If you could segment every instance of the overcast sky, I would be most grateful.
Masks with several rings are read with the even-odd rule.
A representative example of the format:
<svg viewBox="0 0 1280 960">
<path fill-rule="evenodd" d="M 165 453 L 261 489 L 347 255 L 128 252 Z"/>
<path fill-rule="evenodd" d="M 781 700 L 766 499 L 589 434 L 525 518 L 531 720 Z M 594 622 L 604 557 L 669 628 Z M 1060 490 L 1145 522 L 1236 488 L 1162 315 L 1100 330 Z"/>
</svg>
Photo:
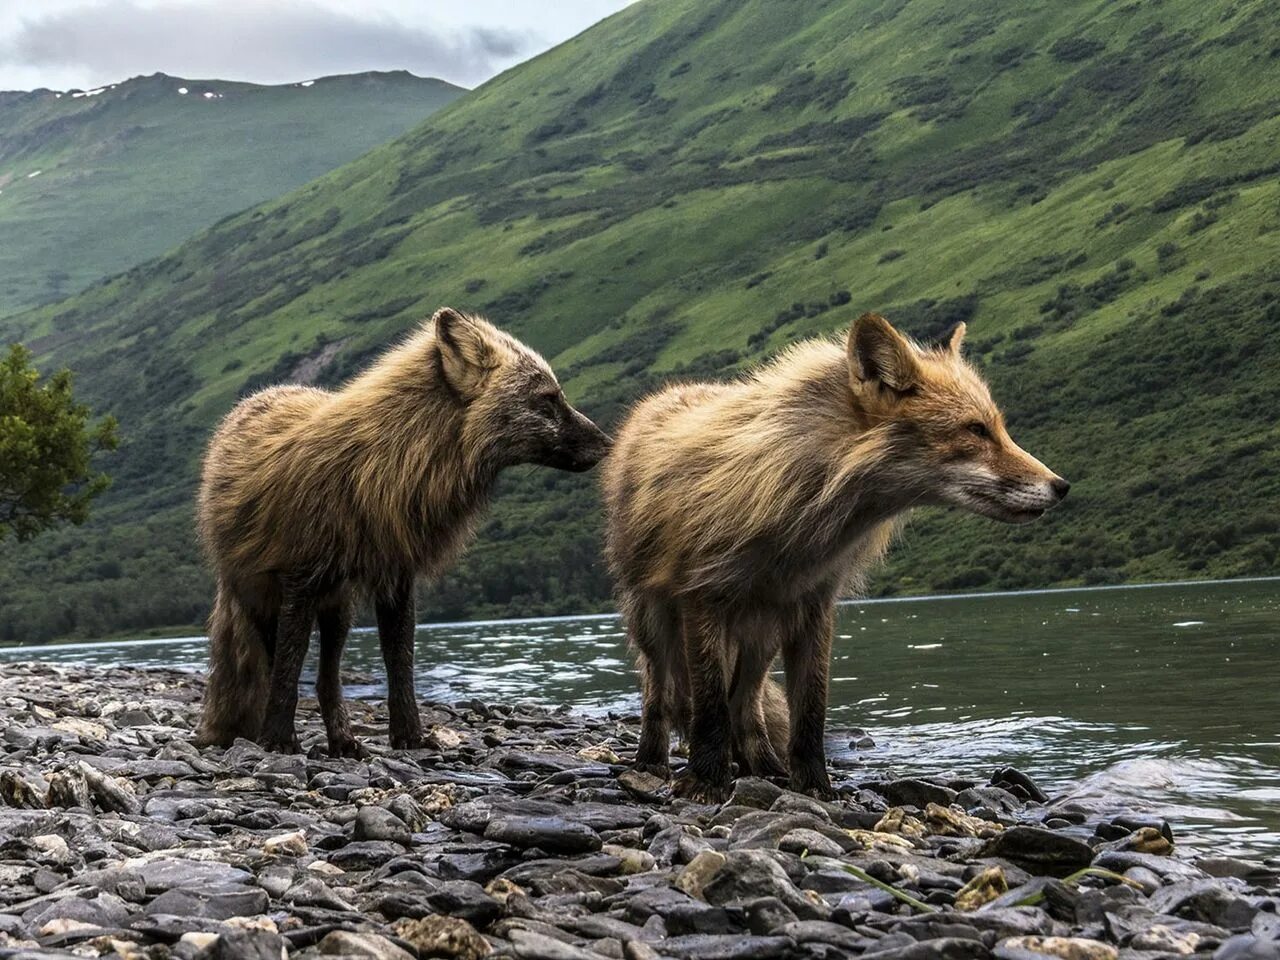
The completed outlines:
<svg viewBox="0 0 1280 960">
<path fill-rule="evenodd" d="M 89 88 L 156 71 L 178 76 L 283 83 L 340 73 L 400 69 L 473 87 L 496 73 L 558 43 L 627 5 L 631 0 L 287 0 L 0 0 L 0 90 Z"/>
</svg>

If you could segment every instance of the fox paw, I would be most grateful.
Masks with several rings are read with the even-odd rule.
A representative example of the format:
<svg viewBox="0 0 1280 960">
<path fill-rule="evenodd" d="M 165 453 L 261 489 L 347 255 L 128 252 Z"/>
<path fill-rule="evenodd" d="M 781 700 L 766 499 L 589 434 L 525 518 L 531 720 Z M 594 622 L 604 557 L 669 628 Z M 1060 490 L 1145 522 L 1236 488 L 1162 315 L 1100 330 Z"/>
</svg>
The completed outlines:
<svg viewBox="0 0 1280 960">
<path fill-rule="evenodd" d="M 287 733 L 264 733 L 258 740 L 259 745 L 266 751 L 283 754 L 298 754 L 302 752 L 301 745 L 295 732 Z"/>
<path fill-rule="evenodd" d="M 329 757 L 334 758 L 368 759 L 369 755 L 367 748 L 353 735 L 348 733 L 339 737 L 329 737 Z"/>
<path fill-rule="evenodd" d="M 748 755 L 748 759 L 742 765 L 751 775 L 767 779 L 780 779 L 785 780 L 788 776 L 788 771 L 786 766 L 777 756 L 771 748 L 766 747 L 752 752 Z"/>
<path fill-rule="evenodd" d="M 695 803 L 713 805 L 722 804 L 727 798 L 730 791 L 730 783 L 719 783 L 708 781 L 686 771 L 676 778 L 672 786 L 672 794 Z"/>
<path fill-rule="evenodd" d="M 641 762 L 637 761 L 631 765 L 631 769 L 641 773 L 649 774 L 662 780 L 669 780 L 671 776 L 670 768 L 668 764 L 659 762 Z"/>
<path fill-rule="evenodd" d="M 829 778 L 824 772 L 821 778 L 815 777 L 802 778 L 792 777 L 790 787 L 794 792 L 801 793 L 822 801 L 833 801 L 837 799 L 837 795 L 830 782 Z"/>
<path fill-rule="evenodd" d="M 420 749 L 425 746 L 423 735 L 419 732 L 411 732 L 407 733 L 394 733 L 390 734 L 390 745 L 393 750 L 413 750 Z"/>
</svg>

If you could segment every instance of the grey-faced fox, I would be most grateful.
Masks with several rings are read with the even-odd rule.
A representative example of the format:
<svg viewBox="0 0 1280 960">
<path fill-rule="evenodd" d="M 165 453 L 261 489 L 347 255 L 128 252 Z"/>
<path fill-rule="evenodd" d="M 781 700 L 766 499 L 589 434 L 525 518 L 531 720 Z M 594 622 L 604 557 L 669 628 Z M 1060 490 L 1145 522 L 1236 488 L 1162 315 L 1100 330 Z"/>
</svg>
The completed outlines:
<svg viewBox="0 0 1280 960">
<path fill-rule="evenodd" d="M 477 317 L 442 308 L 425 325 L 338 391 L 280 385 L 247 397 L 226 416 L 211 440 L 205 460 L 198 508 L 200 536 L 217 578 L 217 594 L 210 624 L 210 675 L 197 739 L 225 745 L 240 735 L 277 750 L 296 749 L 295 720 L 299 675 L 313 626 L 318 624 L 321 650 L 317 693 L 333 755 L 355 755 L 363 751 L 351 731 L 343 700 L 338 667 L 350 623 L 353 594 L 364 592 L 374 603 L 388 681 L 391 744 L 401 749 L 420 745 L 421 728 L 413 680 L 414 580 L 443 572 L 463 549 L 503 467 L 527 462 L 580 472 L 596 464 L 609 449 L 609 438 L 567 402 L 551 369 L 536 352 Z"/>
</svg>

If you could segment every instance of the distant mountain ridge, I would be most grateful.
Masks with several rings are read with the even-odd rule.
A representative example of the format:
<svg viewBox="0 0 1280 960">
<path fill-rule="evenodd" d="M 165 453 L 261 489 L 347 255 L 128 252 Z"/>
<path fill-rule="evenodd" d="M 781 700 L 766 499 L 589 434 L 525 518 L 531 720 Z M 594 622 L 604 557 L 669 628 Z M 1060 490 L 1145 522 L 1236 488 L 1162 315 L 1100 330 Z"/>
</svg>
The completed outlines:
<svg viewBox="0 0 1280 960">
<path fill-rule="evenodd" d="M 87 90 L 0 91 L 0 316 L 73 293 L 104 276 L 160 254 L 220 218 L 301 185 L 407 130 L 466 91 L 447 82 L 396 71 L 332 76 L 279 85 L 174 77 L 159 73 Z"/>
</svg>

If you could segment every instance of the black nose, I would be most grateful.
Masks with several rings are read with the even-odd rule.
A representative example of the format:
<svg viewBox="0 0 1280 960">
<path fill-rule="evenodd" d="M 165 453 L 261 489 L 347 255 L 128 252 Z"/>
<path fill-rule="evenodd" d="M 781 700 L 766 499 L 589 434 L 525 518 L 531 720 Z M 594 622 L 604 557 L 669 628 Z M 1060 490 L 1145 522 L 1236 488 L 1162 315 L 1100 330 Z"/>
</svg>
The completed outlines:
<svg viewBox="0 0 1280 960">
<path fill-rule="evenodd" d="M 1049 483 L 1059 501 L 1065 498 L 1070 490 L 1071 484 L 1061 477 L 1056 477 Z"/>
</svg>

